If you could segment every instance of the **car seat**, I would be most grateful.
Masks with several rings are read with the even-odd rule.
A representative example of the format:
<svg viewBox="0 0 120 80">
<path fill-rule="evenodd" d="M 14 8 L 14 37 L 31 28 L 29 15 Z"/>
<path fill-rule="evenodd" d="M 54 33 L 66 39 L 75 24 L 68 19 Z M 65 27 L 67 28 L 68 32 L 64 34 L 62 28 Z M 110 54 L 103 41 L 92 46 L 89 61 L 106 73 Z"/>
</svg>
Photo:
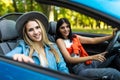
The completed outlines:
<svg viewBox="0 0 120 80">
<path fill-rule="evenodd" d="M 50 41 L 55 43 L 55 39 L 56 29 L 57 22 L 53 21 L 51 21 L 50 23 L 49 21 L 48 33 L 48 37 Z"/>
<path fill-rule="evenodd" d="M 16 39 L 18 38 L 18 34 L 15 28 L 15 26 L 16 22 L 12 20 L 11 20 L 3 19 L 5 20 L 1 20 L 0 23 L 0 54 L 4 55 L 10 51 L 15 47 L 16 43 Z"/>
<path fill-rule="evenodd" d="M 5 19 L 12 20 L 16 21 L 18 17 L 19 17 L 24 13 L 17 13 L 13 12 L 15 13 L 9 13 L 0 17 L 0 21 L 1 20 Z"/>
</svg>

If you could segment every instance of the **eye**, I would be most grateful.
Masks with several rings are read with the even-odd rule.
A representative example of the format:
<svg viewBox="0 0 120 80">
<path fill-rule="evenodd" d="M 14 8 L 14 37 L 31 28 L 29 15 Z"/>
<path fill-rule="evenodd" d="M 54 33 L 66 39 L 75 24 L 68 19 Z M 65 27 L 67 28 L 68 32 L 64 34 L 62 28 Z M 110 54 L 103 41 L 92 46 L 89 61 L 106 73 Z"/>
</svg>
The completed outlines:
<svg viewBox="0 0 120 80">
<path fill-rule="evenodd" d="M 33 28 L 31 28 L 27 30 L 30 32 L 33 31 Z"/>
<path fill-rule="evenodd" d="M 36 26 L 36 29 L 39 29 L 40 27 L 41 26 Z"/>
<path fill-rule="evenodd" d="M 61 26 L 61 29 L 64 29 L 64 26 Z"/>
<path fill-rule="evenodd" d="M 69 28 L 69 25 L 65 26 L 68 28 Z"/>
</svg>

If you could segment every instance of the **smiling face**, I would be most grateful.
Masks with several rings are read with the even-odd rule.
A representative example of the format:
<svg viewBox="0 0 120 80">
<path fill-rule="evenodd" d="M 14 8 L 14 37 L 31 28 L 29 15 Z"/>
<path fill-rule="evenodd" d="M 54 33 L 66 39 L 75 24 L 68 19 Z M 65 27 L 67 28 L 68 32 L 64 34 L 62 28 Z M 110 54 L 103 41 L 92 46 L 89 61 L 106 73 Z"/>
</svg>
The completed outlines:
<svg viewBox="0 0 120 80">
<path fill-rule="evenodd" d="M 67 39 L 70 32 L 70 29 L 68 24 L 64 22 L 60 27 L 59 30 L 62 35 L 65 39 Z"/>
<path fill-rule="evenodd" d="M 31 40 L 35 42 L 38 42 L 42 40 L 42 34 L 41 29 L 37 22 L 33 21 L 29 21 L 26 25 L 25 29 L 26 27 L 26 33 Z"/>
<path fill-rule="evenodd" d="M 66 18 L 60 18 L 57 22 L 56 33 L 56 37 L 57 35 L 56 39 L 60 38 L 65 39 L 70 39 L 71 41 L 72 37 L 71 25 L 68 19 Z"/>
</svg>

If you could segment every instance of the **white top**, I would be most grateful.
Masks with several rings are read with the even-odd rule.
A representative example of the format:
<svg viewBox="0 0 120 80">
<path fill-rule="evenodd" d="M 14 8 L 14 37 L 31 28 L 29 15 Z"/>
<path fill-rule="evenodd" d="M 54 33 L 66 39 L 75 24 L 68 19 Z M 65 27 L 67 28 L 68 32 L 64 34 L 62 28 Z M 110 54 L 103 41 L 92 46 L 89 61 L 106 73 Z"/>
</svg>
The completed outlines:
<svg viewBox="0 0 120 80">
<path fill-rule="evenodd" d="M 41 65 L 40 63 L 40 65 L 44 67 L 48 67 L 48 64 L 45 58 L 41 53 L 39 56 Z"/>
<path fill-rule="evenodd" d="M 70 48 L 73 43 L 69 41 L 71 40 L 67 39 L 65 40 L 64 41 L 64 42 L 66 46 L 66 48 Z"/>
<path fill-rule="evenodd" d="M 65 39 L 64 42 L 66 46 L 66 48 L 70 48 L 73 43 L 72 41 L 71 43 L 69 39 Z M 71 57 L 78 57 L 80 56 L 75 54 L 73 53 L 72 52 Z"/>
</svg>

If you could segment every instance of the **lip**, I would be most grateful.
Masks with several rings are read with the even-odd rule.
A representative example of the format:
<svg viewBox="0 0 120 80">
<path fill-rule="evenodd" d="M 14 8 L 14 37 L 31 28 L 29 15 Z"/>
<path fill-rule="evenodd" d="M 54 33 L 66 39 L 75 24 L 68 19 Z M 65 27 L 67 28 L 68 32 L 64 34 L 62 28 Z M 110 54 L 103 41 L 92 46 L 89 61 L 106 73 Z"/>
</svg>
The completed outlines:
<svg viewBox="0 0 120 80">
<path fill-rule="evenodd" d="M 37 39 L 41 38 L 40 37 L 40 34 L 35 35 L 33 37 Z"/>
<path fill-rule="evenodd" d="M 69 31 L 66 31 L 63 33 L 68 34 L 69 34 Z"/>
</svg>

